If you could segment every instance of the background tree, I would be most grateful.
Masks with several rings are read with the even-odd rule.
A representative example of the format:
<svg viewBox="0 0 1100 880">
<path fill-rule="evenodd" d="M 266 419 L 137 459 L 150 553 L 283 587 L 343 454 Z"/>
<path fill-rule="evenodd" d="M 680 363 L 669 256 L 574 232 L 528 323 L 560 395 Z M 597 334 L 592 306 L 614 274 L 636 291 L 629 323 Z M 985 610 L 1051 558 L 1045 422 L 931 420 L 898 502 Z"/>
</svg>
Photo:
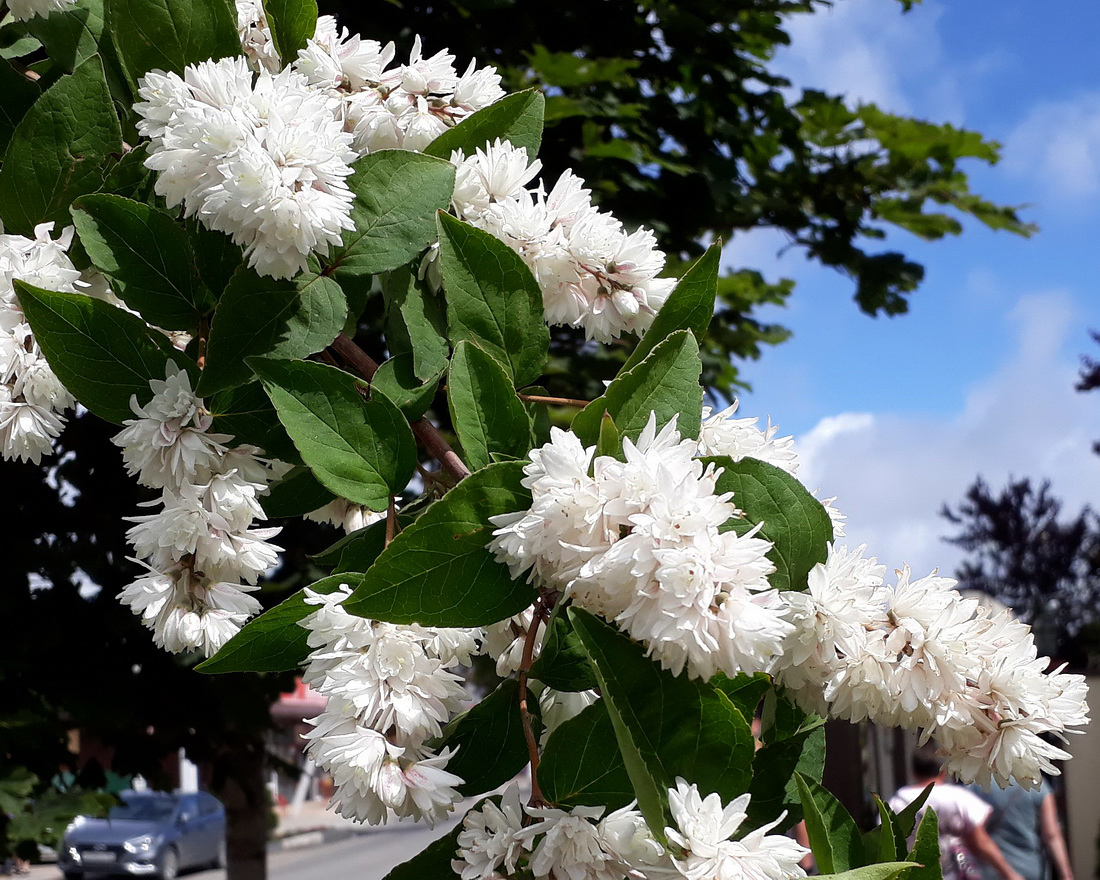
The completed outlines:
<svg viewBox="0 0 1100 880">
<path fill-rule="evenodd" d="M 946 541 L 962 548 L 970 555 L 955 571 L 961 588 L 980 591 L 1011 607 L 1024 621 L 1033 625 L 1038 637 L 1049 641 L 1040 649 L 1073 661 L 1078 667 L 1087 663 L 1100 593 L 1100 518 L 1087 506 L 1073 516 L 1062 516 L 1062 502 L 1051 494 L 1049 480 L 1034 488 L 1029 479 L 1012 480 L 997 494 L 979 477 L 956 508 L 945 505 L 940 513 L 960 530 Z"/>
</svg>

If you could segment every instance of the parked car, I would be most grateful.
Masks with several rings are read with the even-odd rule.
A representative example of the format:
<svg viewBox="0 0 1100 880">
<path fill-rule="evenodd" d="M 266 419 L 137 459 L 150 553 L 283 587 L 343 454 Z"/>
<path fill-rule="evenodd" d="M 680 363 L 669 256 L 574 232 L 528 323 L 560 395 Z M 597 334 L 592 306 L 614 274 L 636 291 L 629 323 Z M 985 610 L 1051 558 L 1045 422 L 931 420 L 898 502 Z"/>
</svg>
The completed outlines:
<svg viewBox="0 0 1100 880">
<path fill-rule="evenodd" d="M 174 880 L 180 869 L 208 865 L 223 867 L 225 863 L 225 813 L 220 801 L 206 793 L 175 793 L 124 791 L 120 796 L 122 803 L 111 809 L 107 818 L 78 817 L 66 830 L 59 854 L 58 864 L 67 880 L 78 880 L 86 874 L 121 874 L 156 877 L 160 880 Z"/>
</svg>

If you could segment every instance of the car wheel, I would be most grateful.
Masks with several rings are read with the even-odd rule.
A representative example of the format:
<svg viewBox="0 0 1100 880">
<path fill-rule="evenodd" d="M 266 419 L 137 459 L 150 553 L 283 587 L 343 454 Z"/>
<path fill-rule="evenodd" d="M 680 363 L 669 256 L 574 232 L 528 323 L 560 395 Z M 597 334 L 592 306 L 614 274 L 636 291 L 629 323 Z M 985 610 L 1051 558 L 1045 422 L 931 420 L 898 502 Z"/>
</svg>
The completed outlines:
<svg viewBox="0 0 1100 880">
<path fill-rule="evenodd" d="M 212 867 L 219 869 L 224 869 L 227 865 L 227 849 L 225 839 L 219 842 L 216 856 Z"/>
<path fill-rule="evenodd" d="M 179 858 L 175 848 L 169 847 L 164 850 L 159 859 L 157 875 L 161 880 L 176 880 L 179 870 Z"/>
</svg>

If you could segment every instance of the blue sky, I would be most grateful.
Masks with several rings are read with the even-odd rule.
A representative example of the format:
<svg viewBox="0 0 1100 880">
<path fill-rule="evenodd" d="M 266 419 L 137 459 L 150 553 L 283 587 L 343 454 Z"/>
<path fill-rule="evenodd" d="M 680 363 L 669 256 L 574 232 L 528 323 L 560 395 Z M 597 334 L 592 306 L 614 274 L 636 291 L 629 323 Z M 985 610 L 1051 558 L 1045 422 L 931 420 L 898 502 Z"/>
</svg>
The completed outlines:
<svg viewBox="0 0 1100 880">
<path fill-rule="evenodd" d="M 740 237 L 727 248 L 726 261 L 799 281 L 789 308 L 771 313 L 796 335 L 745 369 L 755 392 L 742 397 L 743 414 L 768 416 L 799 439 L 806 481 L 840 497 L 838 505 L 849 514 L 849 542 L 864 543 L 889 566 L 952 570 L 959 555 L 939 540 L 948 525 L 937 516 L 942 502 L 955 502 L 979 472 L 997 487 L 1011 475 L 1049 478 L 1072 509 L 1090 501 L 1100 507 L 1100 460 L 1088 447 L 1100 434 L 1100 393 L 1080 395 L 1072 390 L 1082 352 L 1100 357 L 1087 329 L 1100 329 L 1100 59 L 1100 3 L 1078 0 L 1049 6 L 1034 0 L 927 1 L 904 16 L 892 0 L 839 0 L 832 11 L 800 19 L 791 28 L 793 42 L 777 63 L 794 82 L 826 88 L 900 112 L 975 128 L 1004 146 L 1001 164 L 969 166 L 974 190 L 1001 203 L 1029 205 L 1021 213 L 1042 228 L 1030 241 L 969 222 L 962 237 L 929 244 L 901 232 L 886 242 L 924 263 L 927 277 L 905 317 L 872 319 L 857 311 L 848 279 L 808 264 L 795 249 L 776 256 L 785 241 L 767 232 Z"/>
</svg>

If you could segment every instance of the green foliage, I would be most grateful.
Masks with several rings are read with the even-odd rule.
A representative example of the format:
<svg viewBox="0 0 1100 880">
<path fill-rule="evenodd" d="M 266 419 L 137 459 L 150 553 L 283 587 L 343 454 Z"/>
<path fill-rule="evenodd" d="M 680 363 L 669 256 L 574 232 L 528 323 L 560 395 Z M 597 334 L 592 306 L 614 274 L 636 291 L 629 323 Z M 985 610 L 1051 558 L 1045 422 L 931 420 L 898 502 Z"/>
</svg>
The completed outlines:
<svg viewBox="0 0 1100 880">
<path fill-rule="evenodd" d="M 0 65 L 0 87 L 3 91 L 4 101 L 0 103 L 0 151 L 5 151 L 18 124 L 40 96 L 41 90 L 37 84 L 15 70 L 10 63 L 3 61 Z"/>
<path fill-rule="evenodd" d="M 232 278 L 219 299 L 212 321 L 206 353 L 206 364 L 197 391 L 204 395 L 241 385 L 253 379 L 253 374 L 245 359 L 253 355 L 288 359 L 308 356 L 320 350 L 333 341 L 343 327 L 347 312 L 347 302 L 338 284 L 327 276 L 305 273 L 292 280 L 281 280 L 260 276 L 250 269 L 240 268 Z"/>
<path fill-rule="evenodd" d="M 414 376 L 425 382 L 441 375 L 447 366 L 450 353 L 446 332 L 446 320 L 440 299 L 417 280 L 413 271 L 406 267 L 386 275 L 382 286 L 385 303 L 385 326 L 387 343 L 395 356 L 406 355 L 412 357 Z"/>
<path fill-rule="evenodd" d="M 384 880 L 450 880 L 455 874 L 451 866 L 457 849 L 457 838 L 462 829 L 462 824 L 458 823 L 453 829 L 429 845 L 414 857 L 398 865 L 387 874 Z"/>
<path fill-rule="evenodd" d="M 426 154 L 448 160 L 454 150 L 461 150 L 468 156 L 473 155 L 476 149 L 486 147 L 498 139 L 526 149 L 528 158 L 533 159 L 538 153 L 542 137 L 545 100 L 541 91 L 531 89 L 507 95 L 499 101 L 470 115 L 459 124 L 436 138 L 425 150 Z"/>
<path fill-rule="evenodd" d="M 106 0 L 107 27 L 123 68 L 131 84 L 135 84 L 148 71 L 156 69 L 182 74 L 187 65 L 240 54 L 240 42 L 237 30 L 234 4 L 229 0 Z"/>
<path fill-rule="evenodd" d="M 53 62 L 66 73 L 71 73 L 88 59 L 99 52 L 105 23 L 104 0 L 80 0 L 75 5 L 62 11 L 56 11 L 47 16 L 33 18 L 27 22 L 27 30 L 39 40 Z"/>
<path fill-rule="evenodd" d="M 453 345 L 466 340 L 476 344 L 507 368 L 514 387 L 522 387 L 536 380 L 544 369 L 549 336 L 543 313 L 542 294 L 533 276 L 518 254 L 495 237 L 445 214 L 439 214 L 440 264 L 448 309 L 449 336 Z"/>
<path fill-rule="evenodd" d="M 578 692 L 596 688 L 598 684 L 582 642 L 563 606 L 557 606 L 548 623 L 540 654 L 531 669 L 531 676 L 556 690 L 567 692 Z"/>
<path fill-rule="evenodd" d="M 196 666 L 197 671 L 213 674 L 237 672 L 274 672 L 299 669 L 309 653 L 307 642 L 308 631 L 298 623 L 316 609 L 307 603 L 305 590 L 300 590 L 247 623 L 236 636 L 228 642 L 215 654 Z M 353 585 L 362 575 L 345 573 L 331 576 L 310 585 L 308 589 L 321 594 L 336 592 L 344 584 Z M 376 528 L 373 533 L 380 546 L 385 534 Z"/>
<path fill-rule="evenodd" d="M 452 423 L 461 443 L 465 461 L 472 468 L 480 468 L 501 457 L 520 458 L 525 456 L 530 446 L 531 424 L 526 409 L 516 396 L 509 376 L 498 362 L 475 344 L 463 341 L 457 343 L 448 373 L 448 400 Z"/>
<path fill-rule="evenodd" d="M 288 64 L 296 59 L 299 50 L 305 48 L 308 40 L 314 36 L 318 13 L 317 0 L 263 0 L 262 5 L 276 48 L 283 63 Z"/>
<path fill-rule="evenodd" d="M 716 486 L 718 493 L 733 491 L 733 503 L 744 512 L 743 517 L 731 520 L 726 526 L 743 534 L 762 523 L 757 535 L 774 543 L 767 557 L 776 565 L 776 571 L 768 577 L 773 588 L 784 590 L 805 590 L 810 569 L 826 560 L 828 544 L 832 539 L 833 529 L 830 519 L 822 504 L 795 478 L 776 466 L 751 458 L 745 458 L 735 462 L 725 456 L 703 459 L 723 469 Z"/>
<path fill-rule="evenodd" d="M 372 387 L 379 389 L 388 398 L 396 404 L 410 421 L 422 418 L 431 405 L 443 372 L 437 373 L 426 381 L 421 381 L 415 372 L 415 359 L 413 354 L 407 353 L 395 356 L 382 363 L 371 381 Z"/>
<path fill-rule="evenodd" d="M 698 435 L 702 400 L 702 389 L 699 383 L 701 367 L 697 342 L 690 330 L 680 330 L 671 334 L 656 346 L 640 364 L 618 375 L 601 397 L 593 401 L 574 417 L 571 429 L 586 445 L 596 443 L 600 433 L 600 425 L 605 413 L 611 416 L 621 436 L 636 440 L 654 414 L 658 431 L 674 419 L 682 436 L 693 437 Z"/>
<path fill-rule="evenodd" d="M 448 771 L 460 776 L 465 782 L 456 789 L 464 796 L 473 796 L 505 784 L 520 772 L 528 763 L 529 755 L 518 706 L 518 682 L 507 678 L 490 694 L 469 710 L 457 716 L 446 726 L 440 747 L 456 750 L 447 765 Z M 533 734 L 538 738 L 542 727 L 539 717 L 539 704 L 534 695 L 527 690 L 527 706 L 532 715 Z"/>
<path fill-rule="evenodd" d="M 267 517 L 274 518 L 302 516 L 316 510 L 332 501 L 335 496 L 319 482 L 312 472 L 307 467 L 296 467 L 269 488 L 269 492 L 260 501 Z"/>
<path fill-rule="evenodd" d="M 652 832 L 662 841 L 668 820 L 668 788 L 674 788 L 677 776 L 697 784 L 702 793 L 717 792 L 726 803 L 748 789 L 754 741 L 748 723 L 727 696 L 707 683 L 671 674 L 646 658 L 643 647 L 584 610 L 573 608 L 569 613 L 594 670 L 614 728 L 616 739 L 643 815 Z"/>
<path fill-rule="evenodd" d="M 561 725 L 552 732 L 546 744 L 539 767 L 539 780 L 543 793 L 548 800 L 565 808 L 577 805 L 605 805 L 609 811 L 624 807 L 635 799 L 634 789 L 619 749 L 608 747 L 615 739 L 615 730 L 605 702 L 601 699 Z"/>
<path fill-rule="evenodd" d="M 95 194 L 82 197 L 73 204 L 72 214 L 81 242 L 93 265 L 112 281 L 112 291 L 150 323 L 165 329 L 195 331 L 202 315 L 213 306 L 213 296 L 200 282 L 186 231 L 169 214 L 149 205 L 109 194 Z"/>
<path fill-rule="evenodd" d="M 175 350 L 162 335 L 151 335 L 141 319 L 103 301 L 82 295 L 43 290 L 16 280 L 15 287 L 19 301 L 51 368 L 73 395 L 95 415 L 117 424 L 134 416 L 130 403 L 132 397 L 145 404 L 152 395 L 150 380 L 164 380 L 169 359 L 194 375 L 198 373 L 193 362 Z"/>
<path fill-rule="evenodd" d="M 72 75 L 59 78 L 27 111 L 13 132 L 0 169 L 0 215 L 6 231 L 30 235 L 36 224 L 53 221 L 60 227 L 69 222 L 69 208 L 74 199 L 98 189 L 102 185 L 109 163 L 123 154 L 122 133 L 112 103 L 100 57 L 94 56 L 85 61 Z"/>
<path fill-rule="evenodd" d="M 865 864 L 863 842 L 857 825 L 842 804 L 819 783 L 797 774 L 793 777 L 797 783 L 803 809 L 804 821 L 811 848 L 820 872 L 825 875 L 845 872 Z"/>
<path fill-rule="evenodd" d="M 349 374 L 323 364 L 267 358 L 249 358 L 249 364 L 259 377 L 274 405 L 280 419 L 308 466 L 323 485 L 335 494 L 375 511 L 386 510 L 392 497 L 402 491 L 412 475 L 417 462 L 415 442 L 407 422 L 395 405 L 378 391 L 363 399 L 358 381 Z"/>
<path fill-rule="evenodd" d="M 336 249 L 328 269 L 337 273 L 338 281 L 343 276 L 373 275 L 402 267 L 427 247 L 435 239 L 435 213 L 449 206 L 454 187 L 454 167 L 448 162 L 426 155 L 406 151 L 388 150 L 369 154 L 355 162 L 348 184 L 355 196 L 351 214 L 355 230 L 344 233 L 342 246 Z"/>
<path fill-rule="evenodd" d="M 512 579 L 506 567 L 496 562 L 486 546 L 494 528 L 489 517 L 529 507 L 531 494 L 521 486 L 522 465 L 519 461 L 491 464 L 472 474 L 430 507 L 398 535 L 370 569 L 344 608 L 353 614 L 396 623 L 418 623 L 425 626 L 482 626 L 502 620 L 527 608 L 537 596 L 532 586 Z"/>
</svg>

